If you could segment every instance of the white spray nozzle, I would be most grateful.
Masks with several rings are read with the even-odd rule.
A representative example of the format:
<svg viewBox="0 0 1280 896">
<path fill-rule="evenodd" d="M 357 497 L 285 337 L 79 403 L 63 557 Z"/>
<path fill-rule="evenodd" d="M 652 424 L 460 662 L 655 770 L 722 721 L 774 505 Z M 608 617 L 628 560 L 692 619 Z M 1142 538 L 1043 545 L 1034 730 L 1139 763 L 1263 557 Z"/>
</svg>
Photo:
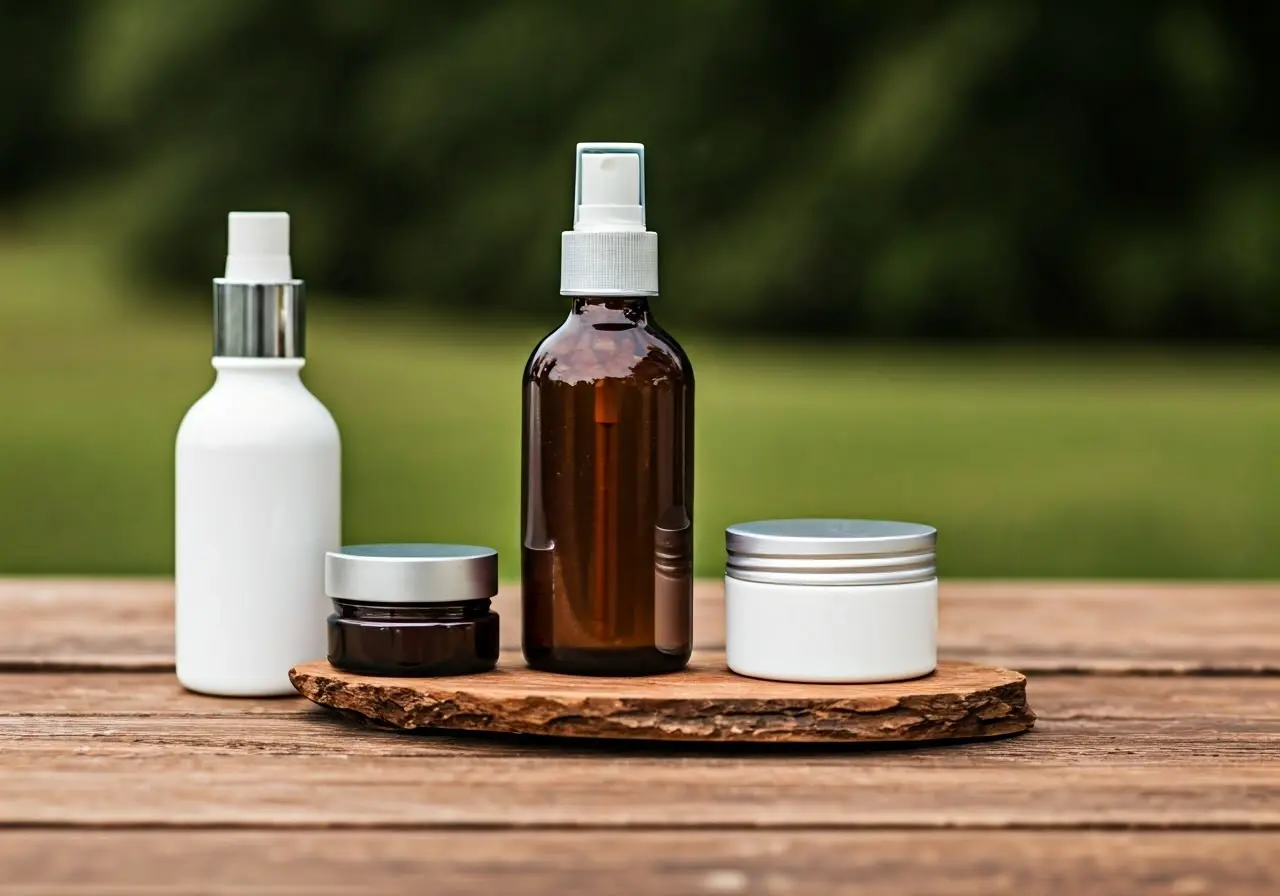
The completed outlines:
<svg viewBox="0 0 1280 896">
<path fill-rule="evenodd" d="M 228 249 L 225 274 L 225 280 L 246 283 L 264 283 L 285 282 L 293 280 L 290 253 L 290 217 L 285 212 L 231 212 L 228 216 Z"/>
<path fill-rule="evenodd" d="M 645 231 L 644 146 L 637 143 L 578 143 L 576 153 L 575 208 L 574 231 Z"/>
</svg>

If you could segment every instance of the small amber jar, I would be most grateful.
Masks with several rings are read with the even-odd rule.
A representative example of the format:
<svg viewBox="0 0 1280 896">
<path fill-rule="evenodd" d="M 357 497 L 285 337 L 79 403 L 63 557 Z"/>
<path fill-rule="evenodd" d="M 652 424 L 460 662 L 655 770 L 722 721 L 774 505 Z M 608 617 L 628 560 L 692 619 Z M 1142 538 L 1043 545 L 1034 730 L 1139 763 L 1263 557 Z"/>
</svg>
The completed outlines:
<svg viewBox="0 0 1280 896">
<path fill-rule="evenodd" d="M 491 599 L 497 592 L 497 553 L 490 548 L 463 545 L 414 544 L 352 545 L 326 555 L 326 590 L 336 610 L 328 619 L 329 662 L 337 668 L 361 674 L 410 677 L 471 674 L 493 669 L 499 654 L 499 616 L 491 610 Z"/>
</svg>

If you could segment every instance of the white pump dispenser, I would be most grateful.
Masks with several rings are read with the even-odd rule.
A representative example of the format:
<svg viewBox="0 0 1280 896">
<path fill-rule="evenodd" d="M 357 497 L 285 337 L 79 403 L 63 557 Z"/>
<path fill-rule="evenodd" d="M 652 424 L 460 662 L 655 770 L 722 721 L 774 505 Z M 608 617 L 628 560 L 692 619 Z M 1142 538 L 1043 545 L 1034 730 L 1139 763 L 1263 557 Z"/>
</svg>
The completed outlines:
<svg viewBox="0 0 1280 896">
<path fill-rule="evenodd" d="M 574 229 L 562 234 L 562 263 L 561 294 L 566 295 L 625 296 L 650 296 L 658 293 L 657 234 L 647 230 L 645 223 L 645 193 L 644 146 L 638 143 L 578 143 L 575 157 Z"/>
<path fill-rule="evenodd" d="M 286 212 L 231 212 L 228 217 L 228 248 L 224 280 L 245 283 L 286 283 L 293 280 L 290 250 L 290 219 Z"/>
<path fill-rule="evenodd" d="M 326 618 L 331 608 L 324 589 L 324 554 L 340 546 L 340 439 L 331 414 L 305 387 L 299 375 L 304 362 L 303 282 L 292 278 L 287 213 L 232 213 L 229 219 L 226 277 L 214 281 L 214 385 L 188 412 L 179 429 L 176 448 L 175 651 L 178 681 L 190 690 L 228 696 L 294 694 L 287 673 L 292 666 L 327 654 Z"/>
</svg>

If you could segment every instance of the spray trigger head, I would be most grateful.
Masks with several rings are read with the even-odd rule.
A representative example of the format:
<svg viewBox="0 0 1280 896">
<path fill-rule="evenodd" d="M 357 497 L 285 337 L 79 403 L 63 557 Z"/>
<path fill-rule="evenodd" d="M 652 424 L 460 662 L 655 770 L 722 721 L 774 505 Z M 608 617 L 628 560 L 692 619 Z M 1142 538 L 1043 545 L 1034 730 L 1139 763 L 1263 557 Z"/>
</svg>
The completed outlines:
<svg viewBox="0 0 1280 896">
<path fill-rule="evenodd" d="M 644 146 L 638 143 L 578 143 L 576 151 L 575 204 L 574 231 L 645 231 Z"/>
</svg>

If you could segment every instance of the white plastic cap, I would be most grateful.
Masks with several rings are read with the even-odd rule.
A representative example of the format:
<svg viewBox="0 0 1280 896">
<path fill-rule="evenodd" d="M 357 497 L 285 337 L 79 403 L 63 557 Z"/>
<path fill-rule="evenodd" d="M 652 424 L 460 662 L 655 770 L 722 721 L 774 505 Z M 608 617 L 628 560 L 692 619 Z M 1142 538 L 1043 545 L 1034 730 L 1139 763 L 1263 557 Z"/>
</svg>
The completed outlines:
<svg viewBox="0 0 1280 896">
<path fill-rule="evenodd" d="M 574 231 L 645 231 L 644 146 L 637 143 L 578 143 L 576 151 L 576 175 Z"/>
<path fill-rule="evenodd" d="M 228 252 L 226 260 L 225 280 L 244 283 L 266 283 L 287 282 L 293 280 L 290 253 L 290 217 L 285 212 L 231 212 L 228 216 Z"/>
<path fill-rule="evenodd" d="M 650 296 L 658 293 L 658 270 L 657 235 L 646 228 L 644 146 L 638 143 L 579 143 L 576 148 L 575 171 L 574 228 L 562 234 L 561 269 L 561 294 L 575 296 Z"/>
</svg>

